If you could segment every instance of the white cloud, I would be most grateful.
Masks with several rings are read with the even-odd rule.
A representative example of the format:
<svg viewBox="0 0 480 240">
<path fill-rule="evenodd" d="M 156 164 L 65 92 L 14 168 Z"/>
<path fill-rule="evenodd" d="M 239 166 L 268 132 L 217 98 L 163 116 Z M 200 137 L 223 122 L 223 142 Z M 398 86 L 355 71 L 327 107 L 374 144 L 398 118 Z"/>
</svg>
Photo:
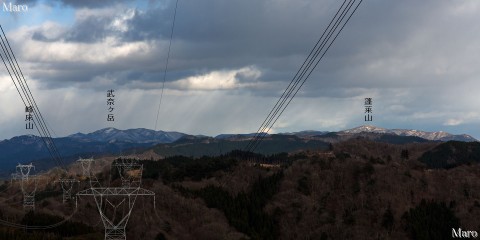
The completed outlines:
<svg viewBox="0 0 480 240">
<path fill-rule="evenodd" d="M 253 81 L 257 80 L 261 75 L 261 71 L 251 66 L 233 70 L 226 70 L 212 71 L 208 73 L 194 76 L 187 77 L 187 78 L 178 80 L 169 84 L 170 87 L 175 88 L 193 90 L 222 90 L 235 89 L 248 86 L 254 86 L 255 84 Z M 241 81 L 240 79 L 248 81 L 247 83 Z"/>
<path fill-rule="evenodd" d="M 15 87 L 9 75 L 3 75 L 1 76 L 0 77 L 0 93 L 3 94 L 4 94 L 11 91 L 15 91 Z"/>
<path fill-rule="evenodd" d="M 129 29 L 128 24 L 127 24 L 129 20 L 133 19 L 135 15 L 135 11 L 132 9 L 127 9 L 122 14 L 115 16 L 109 27 L 113 30 L 119 31 L 122 32 L 127 32 Z"/>
<path fill-rule="evenodd" d="M 472 111 L 465 110 L 463 111 L 458 111 L 451 113 L 451 115 L 455 115 L 457 117 L 447 119 L 443 124 L 445 126 L 455 126 L 477 122 L 480 120 L 480 113 Z"/>
<path fill-rule="evenodd" d="M 70 26 L 65 26 L 57 22 L 47 21 L 35 26 L 23 26 L 6 34 L 13 41 L 22 59 L 40 65 L 56 63 L 75 63 L 98 64 L 112 64 L 116 62 L 124 62 L 130 59 L 135 60 L 149 58 L 151 54 L 158 53 L 158 46 L 164 43 L 160 41 L 147 40 L 143 41 L 124 42 L 117 33 L 123 33 L 130 30 L 127 23 L 136 15 L 134 9 L 126 8 L 122 8 L 118 5 L 113 7 L 96 9 L 83 8 L 76 10 L 75 15 L 76 25 Z M 74 29 L 83 23 L 96 18 L 103 19 L 97 24 L 100 29 L 92 29 L 92 31 L 111 31 L 102 38 L 98 38 L 91 42 L 71 41 L 67 40 L 71 31 L 84 31 L 84 29 Z"/>
<path fill-rule="evenodd" d="M 456 126 L 461 124 L 465 121 L 461 119 L 449 119 L 443 124 L 446 126 Z"/>
<path fill-rule="evenodd" d="M 46 21 L 46 22 L 36 28 L 22 28 L 25 30 L 36 30 L 42 33 L 42 34 L 45 38 L 49 40 L 53 40 L 61 38 L 66 32 L 67 28 L 55 22 L 50 21 Z"/>
<path fill-rule="evenodd" d="M 451 11 L 453 15 L 461 16 L 465 16 L 467 14 L 472 14 L 477 15 L 480 8 L 480 2 L 476 1 L 468 1 L 462 0 L 464 1 L 456 1 L 457 5 L 452 8 Z"/>
<path fill-rule="evenodd" d="M 389 2 L 373 0 L 369 5 L 362 5 L 272 131 L 325 130 L 338 130 L 363 124 L 362 97 L 374 97 L 374 124 L 383 124 L 395 128 L 419 128 L 426 126 L 440 130 L 455 126 L 463 127 L 479 123 L 478 78 L 480 74 L 477 56 L 480 51 L 479 36 L 478 14 L 479 3 L 471 1 L 430 1 L 413 5 L 413 1 Z M 168 75 L 161 113 L 161 129 L 208 134 L 255 131 L 274 104 L 318 37 L 318 32 L 306 31 L 319 22 L 327 22 L 339 5 L 337 1 L 324 2 L 304 0 L 300 3 L 281 0 L 254 7 L 242 1 L 237 1 L 238 6 L 234 9 L 226 5 L 212 15 L 203 15 L 215 1 L 188 4 L 182 7 L 175 30 Z M 75 131 L 87 131 L 105 127 L 103 88 L 125 89 L 120 95 L 117 127 L 124 128 L 143 127 L 152 128 L 154 119 L 144 119 L 137 116 L 155 116 L 159 97 L 168 46 L 170 11 L 141 12 L 116 5 L 95 9 L 80 8 L 75 10 L 75 21 L 71 27 L 53 22 L 38 22 L 36 26 L 19 28 L 7 34 L 24 70 L 34 81 L 51 83 L 51 88 L 32 88 L 45 110 L 65 134 Z M 10 79 L 0 77 L 0 99 L 9 105 L 0 109 L 2 126 L 1 133 L 11 136 L 9 129 L 21 129 L 21 113 L 9 102 L 20 101 Z M 49 108 L 52 103 L 59 103 L 64 99 L 63 108 Z M 44 41 L 32 39 L 34 32 L 40 32 Z M 480 134 L 479 130 L 472 128 L 470 134 Z M 249 20 L 245 21 L 244 12 L 250 12 Z M 305 18 L 297 18 L 298 14 L 304 14 Z M 66 32 L 71 33 L 70 38 L 65 37 Z"/>
<path fill-rule="evenodd" d="M 121 42 L 117 37 L 108 37 L 99 42 L 93 43 L 80 43 L 60 41 L 50 42 L 36 41 L 31 38 L 32 32 L 21 29 L 12 34 L 12 39 L 21 44 L 21 55 L 27 60 L 32 62 L 47 63 L 62 63 L 66 62 L 96 64 L 102 64 L 111 63 L 118 60 L 122 60 L 144 56 L 149 54 L 155 48 L 155 44 L 151 42 Z"/>
</svg>

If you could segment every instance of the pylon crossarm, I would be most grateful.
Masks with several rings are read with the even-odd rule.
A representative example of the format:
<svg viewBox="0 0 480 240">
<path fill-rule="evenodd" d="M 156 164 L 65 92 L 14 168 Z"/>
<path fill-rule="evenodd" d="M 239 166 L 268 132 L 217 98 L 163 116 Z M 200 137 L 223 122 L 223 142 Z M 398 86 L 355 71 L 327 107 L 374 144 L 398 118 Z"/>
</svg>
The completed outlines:
<svg viewBox="0 0 480 240">
<path fill-rule="evenodd" d="M 75 183 L 80 182 L 76 179 L 58 179 L 60 180 L 56 180 L 55 183 Z"/>
<path fill-rule="evenodd" d="M 141 166 L 141 165 L 137 159 L 128 159 L 120 158 L 116 160 L 112 163 L 112 166 L 121 167 L 137 167 Z"/>
<path fill-rule="evenodd" d="M 106 187 L 108 188 L 91 188 L 78 192 L 77 195 L 84 196 L 128 196 L 132 195 L 145 196 L 153 196 L 156 194 L 155 193 L 149 190 L 141 188 L 122 188 L 118 187 L 110 188 Z"/>
<path fill-rule="evenodd" d="M 72 199 L 71 195 L 73 188 L 74 184 L 79 182 L 79 181 L 75 179 L 70 178 L 68 179 L 60 179 L 55 181 L 55 183 L 60 183 L 61 187 L 63 191 L 63 201 L 64 203 L 71 199 Z"/>
<path fill-rule="evenodd" d="M 76 161 L 78 162 L 82 162 L 80 163 L 87 162 L 93 162 L 94 161 L 93 158 L 84 159 L 82 158 L 78 158 L 80 159 Z"/>
<path fill-rule="evenodd" d="M 60 180 L 56 180 L 55 183 L 60 183 L 62 188 L 65 192 L 68 192 L 72 190 L 74 183 L 80 182 L 78 180 L 74 179 L 58 179 Z"/>
<path fill-rule="evenodd" d="M 31 163 L 27 165 L 22 164 L 18 164 L 16 167 L 17 174 L 21 176 L 23 180 L 24 179 L 28 179 L 29 177 L 30 172 L 32 168 L 35 169 L 34 165 L 32 165 Z"/>
</svg>

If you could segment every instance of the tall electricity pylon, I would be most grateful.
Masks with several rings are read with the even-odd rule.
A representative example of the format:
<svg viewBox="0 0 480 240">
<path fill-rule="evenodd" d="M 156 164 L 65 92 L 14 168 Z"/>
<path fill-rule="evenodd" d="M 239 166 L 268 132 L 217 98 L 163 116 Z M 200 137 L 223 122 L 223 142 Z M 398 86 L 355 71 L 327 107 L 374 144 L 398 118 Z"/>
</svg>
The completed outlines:
<svg viewBox="0 0 480 240">
<path fill-rule="evenodd" d="M 93 174 L 92 173 L 92 169 L 91 171 L 94 161 L 94 159 L 92 158 L 86 159 L 80 158 L 80 159 L 76 161 L 79 162 L 81 164 L 83 176 L 88 178 L 90 183 L 90 186 L 93 187 L 100 187 L 100 185 L 95 175 Z"/>
<path fill-rule="evenodd" d="M 24 210 L 35 210 L 35 195 L 38 183 L 38 178 L 35 176 L 30 176 L 31 170 L 36 168 L 31 163 L 27 165 L 19 164 L 16 167 L 16 173 L 13 177 L 20 180 L 21 189 L 23 194 L 23 204 Z"/>
<path fill-rule="evenodd" d="M 128 188 L 124 187 L 118 188 L 113 187 L 111 188 L 90 188 L 77 193 L 78 196 L 93 196 L 102 221 L 105 229 L 105 240 L 126 240 L 126 227 L 134 206 L 136 200 L 138 196 L 155 196 L 154 192 L 139 187 L 135 188 Z M 119 208 L 123 209 L 123 214 L 120 214 Z"/>
<path fill-rule="evenodd" d="M 54 181 L 60 183 L 63 191 L 63 202 L 65 203 L 70 200 L 71 200 L 72 196 L 72 191 L 74 184 L 79 182 L 78 180 L 74 179 L 60 179 L 56 181 Z"/>
<path fill-rule="evenodd" d="M 118 172 L 122 182 L 122 187 L 140 187 L 142 178 L 143 169 L 143 165 L 139 163 L 139 161 L 135 159 L 131 159 L 119 158 L 112 163 L 112 167 L 116 168 Z"/>
<path fill-rule="evenodd" d="M 80 158 L 76 161 L 79 162 L 82 168 L 82 172 L 84 177 L 90 177 L 90 172 L 93 161 L 94 161 L 93 158 L 86 159 Z"/>
<path fill-rule="evenodd" d="M 153 196 L 155 203 L 155 193 L 140 187 L 143 169 L 143 165 L 136 160 L 117 159 L 112 165 L 112 167 L 117 169 L 122 179 L 122 187 L 98 187 L 91 184 L 91 188 L 78 192 L 76 196 L 93 196 L 102 221 L 105 229 L 105 240 L 126 240 L 126 227 L 134 206 L 138 196 Z M 119 212 L 121 208 L 123 211 Z"/>
</svg>

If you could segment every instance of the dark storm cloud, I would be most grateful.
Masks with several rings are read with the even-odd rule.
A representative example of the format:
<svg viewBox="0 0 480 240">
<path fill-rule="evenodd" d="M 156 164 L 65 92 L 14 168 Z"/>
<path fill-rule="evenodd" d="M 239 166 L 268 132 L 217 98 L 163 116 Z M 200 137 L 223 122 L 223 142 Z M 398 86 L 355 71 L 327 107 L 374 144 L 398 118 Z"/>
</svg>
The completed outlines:
<svg viewBox="0 0 480 240">
<path fill-rule="evenodd" d="M 48 42 L 52 42 L 60 40 L 57 38 L 53 38 L 53 39 L 46 36 L 45 35 L 42 31 L 35 31 L 32 35 L 32 39 L 37 41 Z"/>
<path fill-rule="evenodd" d="M 106 37 L 116 33 L 107 28 L 107 25 L 112 22 L 112 17 L 104 17 L 100 16 L 98 17 L 94 17 L 88 18 L 77 23 L 75 25 L 71 30 L 67 32 L 64 38 L 67 41 L 90 43 L 100 41 Z"/>
<path fill-rule="evenodd" d="M 211 1 L 195 2 L 181 2 L 179 6 L 173 44 L 171 68 L 208 70 L 241 68 L 253 64 L 268 70 L 282 72 L 294 69 L 298 66 L 292 65 L 290 57 L 298 59 L 297 55 L 303 55 L 306 51 L 317 33 L 309 32 L 295 26 L 296 15 L 303 15 L 302 11 L 307 10 L 311 16 L 316 13 L 305 6 L 298 8 L 290 8 L 295 13 L 288 13 L 289 8 L 276 7 L 273 11 L 266 3 L 254 1 L 231 1 L 227 3 L 223 1 Z M 104 39 L 109 36 L 118 36 L 125 42 L 159 40 L 169 41 L 173 11 L 173 0 L 167 8 L 157 7 L 149 8 L 145 11 L 135 10 L 134 16 L 125 22 L 129 30 L 124 32 L 112 30 L 110 26 L 116 16 L 100 16 L 79 20 L 61 37 L 63 41 L 92 43 Z M 40 41 L 53 41 L 40 32 L 35 32 L 32 39 Z M 165 56 L 160 54 L 154 61 L 163 60 Z M 328 17 L 319 15 L 320 20 Z M 331 10 L 320 7 L 322 11 Z M 325 5 L 332 7 L 332 2 Z M 276 72 L 269 75 L 278 75 Z M 287 15 L 293 19 L 285 18 Z"/>
<path fill-rule="evenodd" d="M 261 82 L 273 82 L 271 89 L 275 90 L 287 85 L 340 5 L 340 1 L 238 1 L 207 0 L 203 1 L 179 1 L 167 81 L 174 81 L 187 76 L 176 72 L 192 74 L 227 69 L 238 69 L 248 66 L 254 66 L 262 71 Z M 452 8 L 447 1 L 390 1 L 370 0 L 363 3 L 313 73 L 301 92 L 302 96 L 316 96 L 320 93 L 330 92 L 323 89 L 356 88 L 391 88 L 422 84 L 428 85 L 435 79 L 436 83 L 447 81 L 448 75 L 434 76 L 435 62 L 424 62 L 450 52 L 448 48 L 455 45 L 455 34 L 450 34 L 432 44 L 430 35 L 443 30 L 455 31 L 465 21 L 461 16 L 449 21 L 442 20 Z M 130 80 L 153 82 L 163 79 L 160 75 L 163 71 L 170 34 L 175 1 L 167 1 L 167 5 L 151 4 L 147 9 L 134 9 L 132 15 L 124 20 L 125 30 L 112 28 L 112 23 L 128 11 L 119 11 L 115 14 L 96 15 L 92 17 L 79 19 L 57 39 L 48 38 L 39 30 L 31 36 L 38 41 L 61 41 L 81 43 L 96 43 L 113 36 L 125 43 L 144 41 L 156 45 L 157 49 L 143 57 L 91 64 L 71 64 L 76 67 L 68 74 L 68 68 L 52 65 L 52 69 L 62 69 L 56 78 L 68 81 L 88 81 L 107 72 L 119 83 L 126 83 Z M 247 82 L 252 79 L 239 77 L 238 81 Z M 347 91 L 338 96 L 349 96 Z M 353 97 L 357 95 L 356 91 L 350 91 Z M 248 92 L 257 88 L 246 88 Z M 64 4 L 74 4 L 66 0 Z M 95 4 L 85 1 L 85 5 Z M 470 27 L 474 30 L 479 27 Z"/>
<path fill-rule="evenodd" d="M 101 40 L 108 36 L 115 34 L 115 32 L 109 29 L 105 27 L 113 20 L 111 18 L 103 17 L 96 17 L 94 18 L 89 18 L 75 24 L 73 28 L 66 32 L 62 36 L 58 36 L 55 38 L 48 38 L 42 30 L 35 31 L 32 36 L 32 39 L 38 41 L 51 42 L 56 41 L 63 40 L 71 42 L 88 43 L 93 43 Z"/>
<path fill-rule="evenodd" d="M 124 33 L 123 38 L 126 41 L 139 41 L 155 39 L 165 39 L 170 37 L 172 23 L 173 13 L 170 5 L 170 7 L 166 9 L 159 8 L 159 7 L 150 9 L 145 12 L 137 10 L 136 9 L 134 13 L 134 17 L 127 22 L 128 28 L 133 30 Z"/>
<path fill-rule="evenodd" d="M 394 1 L 369 0 L 364 1 L 295 98 L 277 124 L 278 131 L 295 131 L 308 129 L 339 130 L 364 124 L 363 97 L 374 97 L 374 125 L 393 128 L 412 128 L 435 131 L 449 129 L 453 132 L 463 131 L 480 136 L 475 127 L 480 121 L 479 104 L 476 89 L 480 88 L 478 61 L 480 30 L 480 7 L 477 1 L 415 0 Z M 297 71 L 342 2 L 337 0 L 318 1 L 314 0 L 283 1 L 271 0 L 220 0 L 180 1 L 177 14 L 161 113 L 166 115 L 162 128 L 194 133 L 248 132 L 255 131 Z M 53 8 L 71 6 L 75 8 L 74 22 L 69 24 L 44 22 L 35 26 L 27 25 L 11 33 L 14 50 L 39 90 L 55 93 L 43 103 L 64 102 L 67 110 L 79 102 L 87 112 L 95 108 L 96 114 L 72 113 L 84 116 L 103 116 L 104 90 L 113 87 L 124 91 L 123 128 L 144 126 L 151 129 L 151 119 L 136 116 L 156 116 L 170 36 L 175 0 L 141 2 L 136 6 L 129 2 L 83 2 L 57 1 Z M 74 120 L 85 129 L 99 129 L 98 124 L 80 117 Z M 56 98 L 65 95 L 63 88 L 71 90 L 63 102 Z M 63 120 L 65 129 L 71 129 L 71 122 Z M 53 108 L 60 118 L 64 113 Z M 12 122 L 19 117 L 11 115 Z"/>
</svg>

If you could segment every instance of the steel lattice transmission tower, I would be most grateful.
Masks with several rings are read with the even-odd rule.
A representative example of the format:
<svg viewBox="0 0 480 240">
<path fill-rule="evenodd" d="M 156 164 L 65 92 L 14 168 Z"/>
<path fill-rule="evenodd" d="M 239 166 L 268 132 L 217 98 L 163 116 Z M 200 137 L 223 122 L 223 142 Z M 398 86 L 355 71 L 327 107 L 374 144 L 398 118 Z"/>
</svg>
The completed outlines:
<svg viewBox="0 0 480 240">
<path fill-rule="evenodd" d="M 131 159 L 119 158 L 112 163 L 112 167 L 116 167 L 117 170 L 120 176 L 122 183 L 122 187 L 140 187 L 141 183 L 142 176 L 143 170 L 143 165 L 139 163 L 140 162 L 136 159 Z"/>
<path fill-rule="evenodd" d="M 100 187 L 100 185 L 95 175 L 92 174 L 92 167 L 94 163 L 94 161 L 93 157 L 88 159 L 78 158 L 80 159 L 76 161 L 79 162 L 82 168 L 82 170 L 83 176 L 89 179 L 91 187 L 96 186 L 96 187 Z"/>
<path fill-rule="evenodd" d="M 13 181 L 18 180 L 20 179 L 20 175 L 16 172 L 14 173 L 12 173 L 11 176 L 11 183 L 12 185 Z"/>
<path fill-rule="evenodd" d="M 93 161 L 94 161 L 93 158 L 86 159 L 80 158 L 76 161 L 79 162 L 82 168 L 82 172 L 84 177 L 90 177 L 90 172 Z"/>
<path fill-rule="evenodd" d="M 126 227 L 134 206 L 136 200 L 138 196 L 155 196 L 154 192 L 139 187 L 135 188 L 127 188 L 123 187 L 119 188 L 111 187 L 113 188 L 90 188 L 77 193 L 78 196 L 93 196 L 95 200 L 100 216 L 105 228 L 105 240 L 126 240 Z M 127 208 L 122 215 L 118 215 L 119 209 L 117 208 Z"/>
<path fill-rule="evenodd" d="M 105 229 L 105 240 L 126 240 L 126 227 L 136 201 L 138 196 L 153 196 L 155 207 L 155 193 L 140 187 L 143 169 L 143 165 L 139 164 L 138 160 L 124 159 L 119 158 L 112 163 L 112 167 L 119 171 L 119 173 L 122 179 L 122 187 L 98 187 L 95 185 L 91 185 L 91 188 L 78 192 L 76 196 L 93 196 L 102 221 Z M 122 208 L 123 212 L 119 212 Z"/>
<path fill-rule="evenodd" d="M 22 164 L 18 164 L 16 167 L 16 173 L 12 175 L 12 179 L 20 180 L 20 184 L 23 195 L 23 206 L 25 210 L 35 210 L 35 195 L 38 183 L 38 177 L 30 175 L 32 169 L 35 169 L 34 165 L 30 163 L 30 164 L 26 165 Z"/>
<path fill-rule="evenodd" d="M 72 199 L 72 191 L 74 184 L 79 182 L 78 180 L 74 179 L 60 179 L 56 181 L 54 181 L 60 183 L 63 191 L 63 201 L 64 203 Z"/>
</svg>

